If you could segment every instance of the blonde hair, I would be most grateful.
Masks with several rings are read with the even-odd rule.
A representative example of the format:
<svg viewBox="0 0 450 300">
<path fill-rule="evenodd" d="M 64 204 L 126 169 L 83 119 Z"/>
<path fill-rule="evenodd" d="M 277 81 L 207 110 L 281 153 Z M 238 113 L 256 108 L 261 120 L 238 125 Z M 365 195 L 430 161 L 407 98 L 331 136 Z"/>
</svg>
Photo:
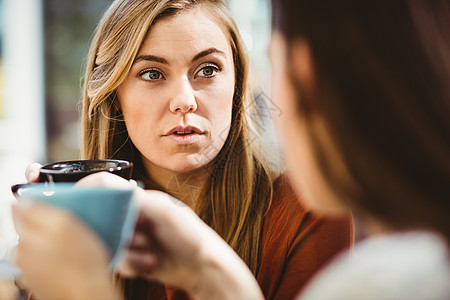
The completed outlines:
<svg viewBox="0 0 450 300">
<path fill-rule="evenodd" d="M 146 174 L 139 153 L 129 138 L 125 124 L 116 105 L 116 89 L 125 79 L 151 25 L 159 20 L 187 10 L 200 5 L 208 11 L 227 36 L 231 46 L 235 68 L 235 91 L 233 100 L 231 129 L 223 147 L 211 164 L 212 175 L 202 191 L 194 209 L 202 219 L 221 235 L 248 265 L 256 276 L 260 260 L 260 241 L 264 216 L 270 204 L 272 197 L 273 174 L 269 163 L 265 158 L 258 134 L 255 105 L 248 83 L 249 65 L 247 54 L 236 25 L 232 19 L 223 1 L 205 0 L 180 0 L 176 1 L 162 0 L 120 0 L 113 3 L 100 22 L 90 48 L 85 76 L 82 119 L 82 156 L 86 159 L 120 158 L 133 161 L 135 168 L 134 179 L 142 179 Z"/>
</svg>

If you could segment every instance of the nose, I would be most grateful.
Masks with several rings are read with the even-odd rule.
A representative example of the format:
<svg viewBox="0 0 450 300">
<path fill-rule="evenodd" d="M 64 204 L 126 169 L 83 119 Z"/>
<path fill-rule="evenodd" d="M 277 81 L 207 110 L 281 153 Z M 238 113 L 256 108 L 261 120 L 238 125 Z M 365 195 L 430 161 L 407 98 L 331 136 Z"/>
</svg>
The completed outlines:
<svg viewBox="0 0 450 300">
<path fill-rule="evenodd" d="M 170 111 L 174 113 L 180 112 L 184 114 L 191 112 L 195 112 L 197 109 L 197 102 L 195 98 L 194 91 L 189 81 L 187 80 L 183 80 L 176 84 L 173 88 L 173 94 L 171 98 L 170 105 Z"/>
</svg>

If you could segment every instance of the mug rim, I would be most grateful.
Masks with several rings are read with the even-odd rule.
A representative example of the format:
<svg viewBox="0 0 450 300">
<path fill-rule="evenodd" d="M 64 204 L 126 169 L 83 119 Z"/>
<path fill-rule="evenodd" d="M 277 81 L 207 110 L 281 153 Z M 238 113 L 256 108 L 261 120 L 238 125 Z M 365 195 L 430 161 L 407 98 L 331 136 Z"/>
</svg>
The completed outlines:
<svg viewBox="0 0 450 300">
<path fill-rule="evenodd" d="M 126 160 L 114 159 L 86 159 L 84 160 L 78 160 L 60 161 L 47 164 L 41 167 L 39 170 L 40 173 L 49 174 L 59 174 L 66 173 L 62 170 L 52 169 L 51 166 L 61 164 L 66 164 L 70 165 L 71 164 L 88 162 L 92 163 L 103 162 L 113 162 L 117 163 L 117 166 L 106 168 L 103 170 L 92 170 L 80 171 L 76 173 L 88 173 L 93 172 L 110 171 L 108 172 L 118 171 L 131 168 L 134 164 L 131 162 Z"/>
<path fill-rule="evenodd" d="M 34 183 L 28 183 L 22 184 L 22 188 L 28 188 L 31 190 L 25 196 L 27 197 L 36 193 L 40 194 L 40 193 L 48 191 L 54 191 L 60 194 L 67 193 L 72 193 L 75 189 L 75 191 L 88 192 L 114 192 L 132 191 L 135 189 L 132 187 L 115 187 L 98 185 L 86 186 L 82 185 L 77 187 L 76 182 L 36 182 Z"/>
</svg>

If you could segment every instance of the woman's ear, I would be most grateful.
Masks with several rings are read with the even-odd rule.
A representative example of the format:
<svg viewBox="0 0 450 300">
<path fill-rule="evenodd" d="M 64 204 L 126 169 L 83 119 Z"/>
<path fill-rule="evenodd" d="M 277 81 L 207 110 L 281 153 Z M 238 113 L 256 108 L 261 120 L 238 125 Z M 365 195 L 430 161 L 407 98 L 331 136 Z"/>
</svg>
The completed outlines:
<svg viewBox="0 0 450 300">
<path fill-rule="evenodd" d="M 302 90 L 310 95 L 314 94 L 315 86 L 315 79 L 313 63 L 312 57 L 311 53 L 310 48 L 307 42 L 299 39 L 294 41 L 290 47 L 290 59 L 292 63 L 291 68 L 291 74 L 294 76 L 295 82 L 300 83 Z"/>
<path fill-rule="evenodd" d="M 305 40 L 297 39 L 290 44 L 288 52 L 290 65 L 289 66 L 289 73 L 292 81 L 297 88 L 297 91 L 301 97 L 302 102 L 301 107 L 306 114 L 311 114 L 320 113 L 320 97 L 316 79 L 313 57 L 309 45 Z"/>
</svg>

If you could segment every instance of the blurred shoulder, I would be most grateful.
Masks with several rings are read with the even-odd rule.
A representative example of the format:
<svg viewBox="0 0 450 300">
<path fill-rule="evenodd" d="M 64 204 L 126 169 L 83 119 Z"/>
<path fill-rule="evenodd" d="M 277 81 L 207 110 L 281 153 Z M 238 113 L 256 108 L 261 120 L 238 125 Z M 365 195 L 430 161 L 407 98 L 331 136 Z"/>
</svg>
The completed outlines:
<svg viewBox="0 0 450 300">
<path fill-rule="evenodd" d="M 364 299 L 369 293 L 373 299 L 409 299 L 413 300 L 424 299 L 448 300 L 450 293 L 450 267 L 449 248 L 441 237 L 435 234 L 427 232 L 404 232 L 370 237 L 357 243 L 350 255 L 342 255 L 336 259 L 325 269 L 321 272 L 300 297 L 301 300 L 316 299 Z"/>
</svg>

